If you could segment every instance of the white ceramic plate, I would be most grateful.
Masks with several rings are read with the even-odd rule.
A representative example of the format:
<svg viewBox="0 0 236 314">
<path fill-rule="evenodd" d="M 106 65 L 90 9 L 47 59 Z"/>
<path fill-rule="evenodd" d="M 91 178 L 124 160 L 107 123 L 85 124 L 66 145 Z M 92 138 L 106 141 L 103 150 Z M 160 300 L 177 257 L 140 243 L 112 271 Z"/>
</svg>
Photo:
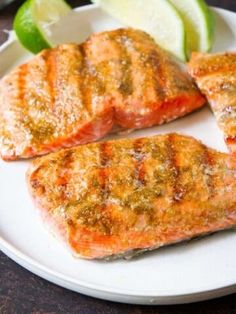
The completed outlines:
<svg viewBox="0 0 236 314">
<path fill-rule="evenodd" d="M 81 293 L 100 298 L 122 302 L 142 304 L 167 304 L 191 302 L 225 295 L 236 291 L 236 252 L 235 248 L 236 238 L 236 232 L 224 232 L 196 241 L 155 251 L 130 261 L 121 260 L 110 262 L 87 261 L 73 258 L 68 250 L 45 229 L 34 208 L 26 188 L 25 175 L 29 162 L 19 162 L 5 163 L 0 160 L 0 248 L 15 261 L 36 274 L 50 281 L 62 286 Z M 159 127 L 138 131 L 128 136 L 133 137 L 176 131 L 195 136 L 211 147 L 226 151 L 221 134 L 209 109 L 205 108 L 175 122 Z M 88 6 L 79 9 L 69 17 L 69 21 L 63 21 L 64 27 L 55 27 L 54 31 L 57 35 L 58 41 L 78 39 L 82 41 L 92 32 L 115 28 L 121 25 L 106 15 L 97 6 Z M 217 22 L 215 51 L 222 51 L 236 49 L 236 14 L 224 10 L 216 9 L 215 13 Z M 0 76 L 2 76 L 15 66 L 30 56 L 11 35 L 9 41 L 2 46 L 0 52 Z"/>
</svg>

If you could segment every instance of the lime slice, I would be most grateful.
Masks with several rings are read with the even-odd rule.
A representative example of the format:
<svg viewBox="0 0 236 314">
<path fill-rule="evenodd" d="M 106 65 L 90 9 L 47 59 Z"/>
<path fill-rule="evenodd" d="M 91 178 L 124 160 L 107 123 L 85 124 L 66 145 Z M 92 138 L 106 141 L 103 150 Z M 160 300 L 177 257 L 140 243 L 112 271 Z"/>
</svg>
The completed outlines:
<svg viewBox="0 0 236 314">
<path fill-rule="evenodd" d="M 185 25 L 187 40 L 187 54 L 190 55 L 191 51 L 195 51 L 208 52 L 212 48 L 214 37 L 214 18 L 212 13 L 210 9 L 204 0 L 170 0 L 173 5 L 177 9 L 183 20 Z"/>
<path fill-rule="evenodd" d="M 55 23 L 63 16 L 67 15 L 71 9 L 69 5 L 63 0 L 27 0 L 19 9 L 15 17 L 14 22 L 14 29 L 18 38 L 22 45 L 33 53 L 37 53 L 43 49 L 51 47 L 49 26 L 54 23 Z"/>
<path fill-rule="evenodd" d="M 107 12 L 112 16 L 127 26 L 143 30 L 150 34 L 160 46 L 171 52 L 176 56 L 183 60 L 186 60 L 185 51 L 185 31 L 184 24 L 177 10 L 166 0 L 150 0 L 146 1 L 140 0 L 93 0 L 93 2 L 97 3 Z"/>
</svg>

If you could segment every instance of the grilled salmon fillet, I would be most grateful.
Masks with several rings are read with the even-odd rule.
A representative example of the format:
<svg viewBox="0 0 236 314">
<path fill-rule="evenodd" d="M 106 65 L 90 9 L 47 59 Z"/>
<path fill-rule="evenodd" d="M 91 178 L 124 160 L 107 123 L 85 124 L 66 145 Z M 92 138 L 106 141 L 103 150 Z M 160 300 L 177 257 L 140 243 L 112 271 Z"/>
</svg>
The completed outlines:
<svg viewBox="0 0 236 314">
<path fill-rule="evenodd" d="M 8 160 L 33 157 L 57 150 L 63 147 L 69 147 L 94 141 L 103 137 L 113 128 L 122 128 L 135 129 L 148 127 L 175 119 L 203 106 L 205 99 L 200 93 L 190 77 L 172 58 L 169 54 L 156 45 L 151 37 L 142 31 L 130 29 L 119 29 L 93 35 L 85 42 L 79 45 L 75 44 L 60 45 L 56 48 L 43 51 L 29 62 L 20 66 L 1 80 L 0 85 L 0 153 L 3 159 Z"/>
<path fill-rule="evenodd" d="M 193 53 L 192 57 L 189 64 L 189 72 L 196 81 L 198 86 L 202 92 L 207 98 L 221 130 L 223 131 L 226 144 L 231 152 L 236 153 L 236 52 L 231 52 L 233 53 L 212 54 Z"/>
<path fill-rule="evenodd" d="M 28 183 L 31 195 L 39 208 L 45 220 L 53 229 L 56 233 L 61 235 L 76 256 L 88 259 L 119 257 L 157 248 L 190 239 L 199 236 L 225 229 L 236 227 L 236 176 L 235 163 L 231 162 L 228 155 L 209 148 L 193 138 L 176 134 L 168 134 L 149 138 L 125 139 L 107 142 L 90 144 L 60 151 L 34 160 L 27 174 Z"/>
</svg>

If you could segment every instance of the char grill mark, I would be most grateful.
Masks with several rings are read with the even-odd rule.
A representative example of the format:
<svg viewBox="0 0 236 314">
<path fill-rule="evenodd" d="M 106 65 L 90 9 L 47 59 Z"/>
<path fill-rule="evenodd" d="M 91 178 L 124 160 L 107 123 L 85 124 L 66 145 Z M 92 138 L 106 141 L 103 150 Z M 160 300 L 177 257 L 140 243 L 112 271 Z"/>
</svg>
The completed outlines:
<svg viewBox="0 0 236 314">
<path fill-rule="evenodd" d="M 121 52 L 121 64 L 122 78 L 120 83 L 118 89 L 121 93 L 124 96 L 131 95 L 133 91 L 132 76 L 131 77 L 132 62 L 131 57 L 127 48 L 127 37 L 124 31 L 122 30 L 118 37 L 115 40 Z"/>
<path fill-rule="evenodd" d="M 45 61 L 46 71 L 46 80 L 48 84 L 48 88 L 49 92 L 50 102 L 52 110 L 53 110 L 56 104 L 57 86 L 57 65 L 58 59 L 57 54 L 57 50 L 46 50 L 44 55 L 43 56 Z"/>
<path fill-rule="evenodd" d="M 132 54 L 132 50 L 134 51 L 139 55 L 138 61 L 139 65 L 139 72 L 141 69 L 142 73 L 142 74 L 145 78 L 144 83 L 145 86 L 141 86 L 141 88 L 143 88 L 149 85 L 154 85 L 155 91 L 156 91 L 156 95 L 158 100 L 162 101 L 165 99 L 166 95 L 165 88 L 166 80 L 166 76 L 164 72 L 162 67 L 161 62 L 164 62 L 164 60 L 159 60 L 162 58 L 160 54 L 155 50 L 154 50 L 150 53 L 149 53 L 144 49 L 135 45 L 136 41 L 137 40 L 131 36 L 133 35 L 130 35 L 128 41 L 129 39 L 129 49 L 130 50 Z M 130 67 L 134 68 L 138 65 L 132 66 L 132 62 Z M 135 74 L 135 69 L 134 71 L 134 76 Z M 131 43 L 132 45 L 132 49 L 131 48 Z"/>
<path fill-rule="evenodd" d="M 86 58 L 86 53 L 85 48 L 83 44 L 77 46 L 80 54 L 81 56 L 81 62 L 78 71 L 82 77 L 81 82 L 82 83 L 78 84 L 78 88 L 80 89 L 80 94 L 82 106 L 83 107 L 80 111 L 85 110 L 89 113 L 91 113 L 91 109 L 90 104 L 91 106 L 91 100 L 89 96 L 89 93 L 87 89 L 88 85 L 86 84 L 89 84 L 87 76 L 88 76 L 88 62 Z"/>
<path fill-rule="evenodd" d="M 110 157 L 110 153 L 111 147 L 109 143 L 104 142 L 99 145 L 100 159 L 100 169 L 99 174 L 101 193 L 101 202 L 99 208 L 100 206 L 101 214 L 99 220 L 100 230 L 106 235 L 110 235 L 112 234 L 112 230 L 111 219 L 108 207 L 108 199 L 110 194 L 109 169 Z M 97 210 L 96 213 L 98 213 Z"/>
<path fill-rule="evenodd" d="M 203 169 L 203 174 L 206 179 L 206 183 L 208 190 L 208 194 L 209 194 L 208 198 L 210 199 L 214 196 L 215 192 L 214 175 L 212 172 L 212 167 L 214 164 L 214 162 L 213 157 L 209 151 L 206 146 L 202 145 L 203 149 L 202 161 Z"/>
<path fill-rule="evenodd" d="M 70 173 L 69 169 L 70 169 L 72 165 L 74 160 L 73 155 L 73 151 L 71 150 L 66 150 L 61 158 L 60 165 L 59 169 L 63 169 L 66 170 L 58 174 L 58 185 L 60 186 L 61 192 L 61 197 L 62 201 L 66 201 L 67 197 L 68 199 L 67 192 L 67 187 L 68 183 L 70 180 Z"/>
<path fill-rule="evenodd" d="M 142 139 L 138 139 L 134 141 L 134 150 L 135 168 L 135 179 L 137 187 L 141 187 L 145 185 L 146 184 L 145 179 L 145 173 L 144 158 L 144 152 L 142 151 L 143 145 L 143 141 Z"/>
<path fill-rule="evenodd" d="M 176 138 L 174 134 L 170 134 L 167 139 L 166 141 L 167 149 L 168 166 L 170 170 L 170 176 L 169 176 L 172 189 L 172 201 L 175 202 L 179 202 L 183 200 L 184 194 L 184 190 L 182 186 L 181 181 L 180 170 L 178 164 L 178 155 L 176 149 L 176 145 L 178 145 L 177 141 L 176 143 Z"/>
<path fill-rule="evenodd" d="M 89 97 L 87 97 L 86 104 L 86 108 L 91 115 L 92 111 L 92 105 L 94 101 L 97 102 L 98 97 L 103 98 L 106 93 L 106 85 L 105 83 L 106 81 L 104 77 L 100 75 L 100 73 L 99 69 L 90 62 L 88 57 L 86 55 L 86 50 L 84 47 L 84 58 L 85 62 L 84 65 L 85 69 L 84 73 L 85 77 L 84 82 L 84 87 L 87 88 L 87 92 Z"/>
<path fill-rule="evenodd" d="M 22 106 L 24 106 L 25 99 L 26 85 L 26 77 L 28 69 L 28 67 L 26 63 L 19 68 L 18 77 L 18 96 L 19 104 Z"/>
<path fill-rule="evenodd" d="M 80 88 L 82 100 L 83 110 L 86 110 L 89 115 L 93 114 L 93 110 L 92 105 L 94 101 L 98 102 L 97 101 L 100 96 L 104 96 L 104 95 L 106 91 L 106 87 L 104 82 L 104 78 L 100 76 L 99 69 L 90 62 L 86 52 L 86 48 L 85 44 L 82 44 L 78 46 L 78 50 L 79 49 L 81 54 L 82 60 L 80 68 L 82 78 L 82 82 Z"/>
<path fill-rule="evenodd" d="M 158 100 L 159 98 L 161 102 L 162 101 L 165 99 L 166 95 L 165 89 L 166 85 L 166 79 L 165 74 L 163 70 L 161 59 L 161 58 L 160 54 L 159 56 L 156 50 L 153 50 L 148 59 L 149 62 L 153 69 L 154 73 L 154 79 L 155 89 L 157 94 Z"/>
<path fill-rule="evenodd" d="M 123 78 L 121 84 L 124 90 L 120 92 L 125 96 L 135 94 L 135 90 L 136 88 L 143 89 L 144 86 L 139 86 L 137 87 L 135 83 L 135 77 L 140 70 L 140 64 L 142 61 L 142 74 L 145 78 L 145 67 L 146 65 L 144 61 L 147 59 L 143 58 L 142 60 L 142 52 L 136 45 L 136 40 L 133 34 L 131 33 L 130 32 L 127 36 L 127 30 L 120 30 L 122 35 L 119 39 L 121 47 L 123 54 L 122 56 L 125 60 L 128 65 L 127 67 L 124 63 L 124 67 L 122 67 L 123 73 Z M 135 54 L 139 55 L 138 59 L 139 59 L 137 64 L 137 55 L 135 58 Z"/>
<path fill-rule="evenodd" d="M 100 153 L 100 162 L 101 166 L 100 173 L 100 182 L 102 197 L 102 207 L 104 207 L 105 208 L 107 204 L 107 200 L 109 196 L 110 192 L 109 181 L 109 174 L 108 170 L 110 159 L 110 150 L 111 148 L 109 143 L 104 142 L 99 145 Z"/>
<path fill-rule="evenodd" d="M 22 124 L 23 128 L 24 127 L 28 130 L 30 127 L 28 116 L 27 106 L 25 105 L 27 100 L 27 84 L 26 77 L 28 73 L 28 66 L 27 64 L 23 64 L 19 69 L 18 76 L 18 96 L 17 94 L 19 103 L 17 104 L 18 110 L 22 108 L 23 108 L 24 112 L 23 116 L 21 113 L 20 123 Z"/>
</svg>

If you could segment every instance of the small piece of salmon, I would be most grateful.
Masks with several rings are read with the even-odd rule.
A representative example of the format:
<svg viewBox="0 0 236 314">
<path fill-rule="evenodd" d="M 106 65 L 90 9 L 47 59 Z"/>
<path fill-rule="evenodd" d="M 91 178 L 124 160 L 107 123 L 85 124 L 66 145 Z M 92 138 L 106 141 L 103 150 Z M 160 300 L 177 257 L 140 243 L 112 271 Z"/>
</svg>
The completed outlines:
<svg viewBox="0 0 236 314">
<path fill-rule="evenodd" d="M 28 172 L 27 177 L 30 192 L 45 220 L 53 229 L 56 233 L 61 235 L 76 256 L 88 259 L 119 257 L 157 248 L 221 230 L 236 227 L 236 172 L 235 163 L 230 161 L 230 156 L 224 153 L 220 153 L 207 147 L 193 138 L 176 134 L 168 134 L 149 138 L 127 139 L 91 144 L 64 150 L 36 159 L 31 166 Z"/>
<path fill-rule="evenodd" d="M 207 98 L 221 130 L 223 131 L 226 144 L 231 152 L 236 153 L 236 52 L 229 53 L 206 54 L 198 53 L 193 53 L 189 65 L 189 72 L 196 81 L 198 86 L 202 92 Z"/>
<path fill-rule="evenodd" d="M 169 54 L 156 45 L 153 39 L 144 32 L 131 29 L 120 29 L 93 35 L 81 45 L 71 44 L 62 45 L 56 48 L 43 51 L 29 62 L 19 67 L 1 80 L 0 85 L 0 154 L 4 160 L 14 160 L 20 158 L 28 158 L 54 151 L 64 147 L 69 147 L 94 141 L 103 137 L 113 128 L 138 129 L 164 123 L 185 115 L 203 106 L 206 101 L 197 88 L 190 76 L 172 58 Z"/>
</svg>

